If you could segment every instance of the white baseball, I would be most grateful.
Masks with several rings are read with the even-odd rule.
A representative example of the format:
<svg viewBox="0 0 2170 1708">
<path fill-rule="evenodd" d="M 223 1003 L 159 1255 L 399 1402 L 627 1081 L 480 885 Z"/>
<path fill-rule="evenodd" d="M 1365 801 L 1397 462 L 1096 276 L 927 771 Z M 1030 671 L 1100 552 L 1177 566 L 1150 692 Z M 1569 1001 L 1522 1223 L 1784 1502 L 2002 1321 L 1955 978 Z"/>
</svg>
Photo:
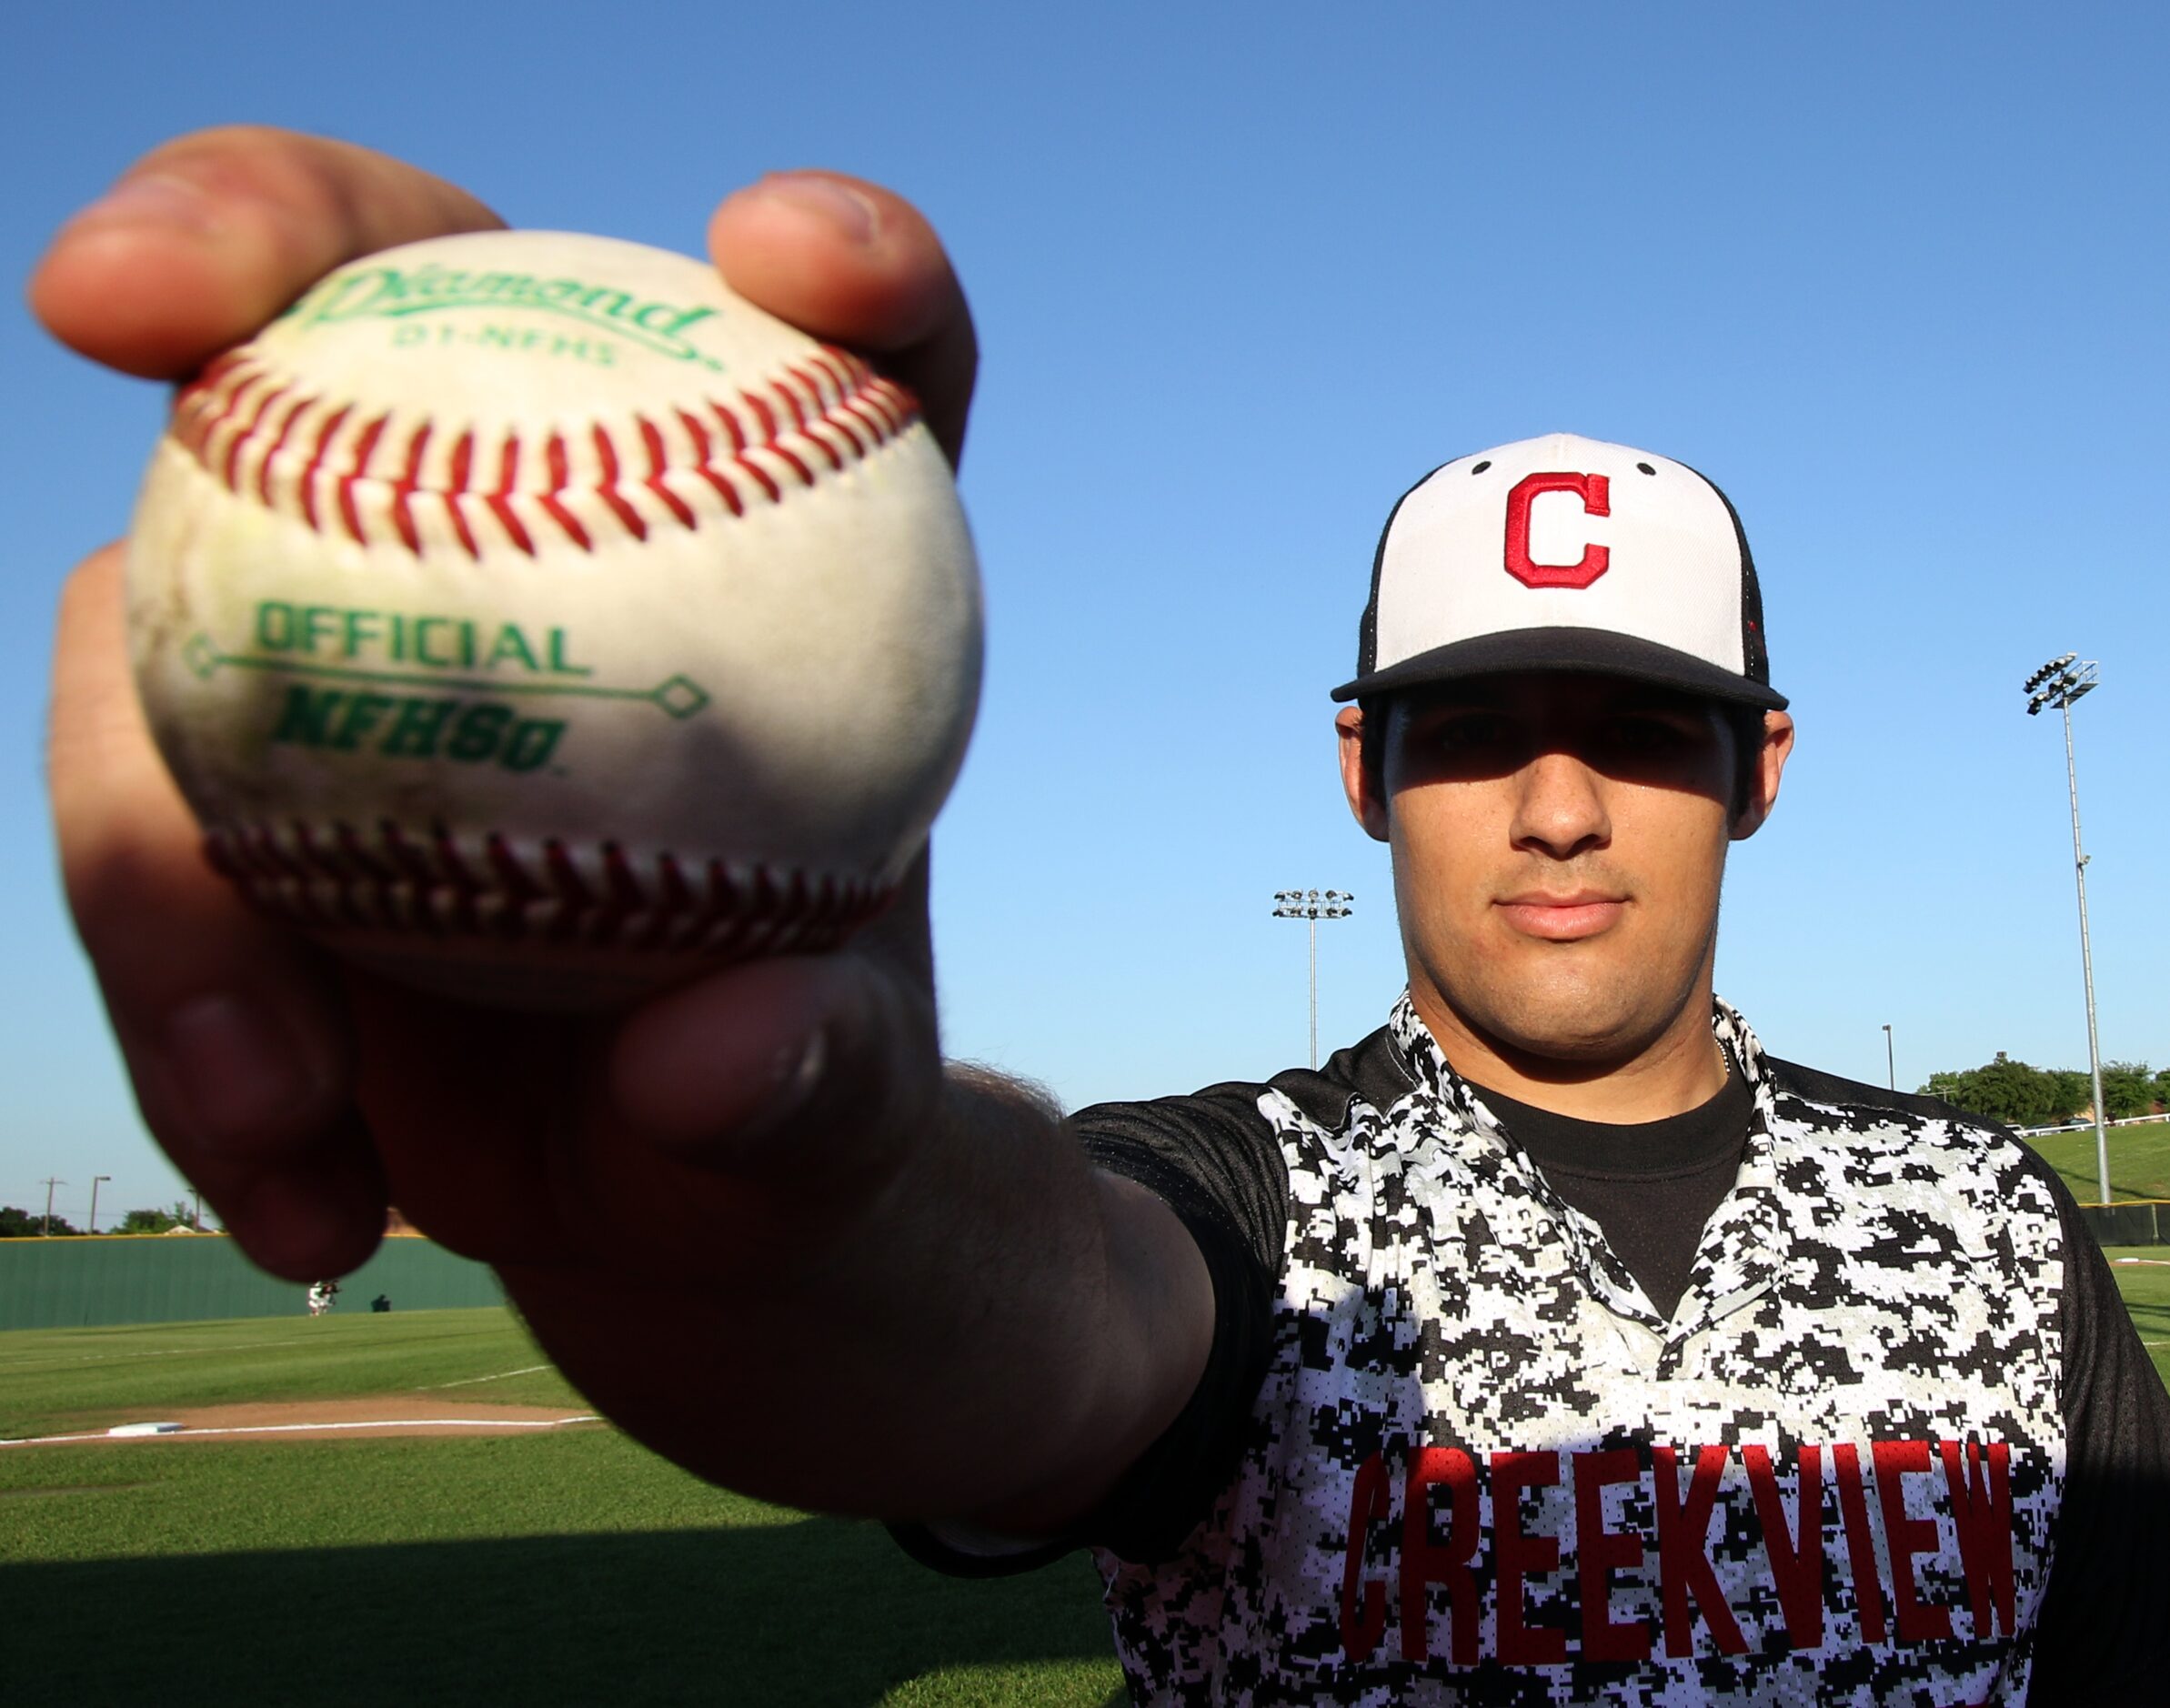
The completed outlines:
<svg viewBox="0 0 2170 1708">
<path fill-rule="evenodd" d="M 343 266 L 183 391 L 148 471 L 127 548 L 132 656 L 151 728 L 220 869 L 256 903 L 396 976 L 469 998 L 528 1006 L 596 1006 L 748 956 L 829 948 L 884 905 L 918 851 L 963 759 L 980 678 L 980 608 L 975 558 L 949 470 L 908 392 L 734 296 L 705 264 L 594 236 L 501 231 L 407 245 Z"/>
</svg>

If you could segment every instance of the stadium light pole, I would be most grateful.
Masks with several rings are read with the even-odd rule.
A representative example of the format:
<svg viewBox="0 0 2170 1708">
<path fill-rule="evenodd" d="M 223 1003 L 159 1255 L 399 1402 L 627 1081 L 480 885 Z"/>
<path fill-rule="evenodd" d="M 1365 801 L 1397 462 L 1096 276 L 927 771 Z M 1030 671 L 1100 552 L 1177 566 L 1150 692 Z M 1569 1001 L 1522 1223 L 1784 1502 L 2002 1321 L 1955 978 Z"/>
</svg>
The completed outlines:
<svg viewBox="0 0 2170 1708">
<path fill-rule="evenodd" d="M 1279 919 L 1303 919 L 1307 923 L 1309 941 L 1309 1020 L 1310 1065 L 1315 1070 L 1318 1064 L 1316 991 L 1316 924 L 1321 919 L 1336 919 L 1351 916 L 1353 893 L 1331 889 L 1287 889 L 1275 892 L 1272 917 Z"/>
<path fill-rule="evenodd" d="M 2105 1111 L 2085 878 L 2089 858 L 2083 850 L 2072 724 L 2072 704 L 2099 685 L 2096 661 L 2078 661 L 2075 653 L 2067 653 L 2049 662 L 2027 678 L 2023 688 L 2029 695 L 2026 710 L 2033 717 L 2046 706 L 2054 706 L 2063 713 L 2082 949 L 2100 1201 L 2105 1205 L 2111 1201 Z"/>
<path fill-rule="evenodd" d="M 100 1174 L 95 1176 L 91 1184 L 91 1197 L 89 1215 L 88 1232 L 95 1235 L 97 1206 L 98 1187 L 101 1182 L 110 1182 L 112 1177 Z"/>
<path fill-rule="evenodd" d="M 1887 1074 L 1889 1088 L 1895 1092 L 1895 1057 L 1894 1053 L 1893 1036 L 1893 1028 L 1891 1023 L 1884 1023 L 1882 1029 L 1886 1033 L 1887 1053 Z"/>
<path fill-rule="evenodd" d="M 41 1237 L 50 1237 L 50 1226 L 55 1189 L 59 1185 L 69 1183 L 55 1177 L 47 1177 L 43 1183 L 46 1184 L 48 1191 Z"/>
</svg>

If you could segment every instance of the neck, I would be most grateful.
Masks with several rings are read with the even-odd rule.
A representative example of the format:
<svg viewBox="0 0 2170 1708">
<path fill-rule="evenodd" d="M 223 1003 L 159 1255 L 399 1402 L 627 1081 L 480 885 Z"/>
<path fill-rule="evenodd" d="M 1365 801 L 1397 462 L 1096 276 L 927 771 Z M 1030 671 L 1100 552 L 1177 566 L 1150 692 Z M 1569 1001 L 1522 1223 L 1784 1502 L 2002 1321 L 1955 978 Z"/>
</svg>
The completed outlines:
<svg viewBox="0 0 2170 1708">
<path fill-rule="evenodd" d="M 1712 995 L 1707 977 L 1662 1034 L 1647 1044 L 1610 1060 L 1562 1060 L 1544 1057 L 1488 1034 L 1463 1017 L 1438 992 L 1412 982 L 1412 1002 L 1449 1062 L 1462 1079 L 1518 1101 L 1577 1120 L 1626 1125 L 1663 1120 L 1701 1107 L 1723 1090 L 1729 1069 L 1711 1030 Z"/>
</svg>

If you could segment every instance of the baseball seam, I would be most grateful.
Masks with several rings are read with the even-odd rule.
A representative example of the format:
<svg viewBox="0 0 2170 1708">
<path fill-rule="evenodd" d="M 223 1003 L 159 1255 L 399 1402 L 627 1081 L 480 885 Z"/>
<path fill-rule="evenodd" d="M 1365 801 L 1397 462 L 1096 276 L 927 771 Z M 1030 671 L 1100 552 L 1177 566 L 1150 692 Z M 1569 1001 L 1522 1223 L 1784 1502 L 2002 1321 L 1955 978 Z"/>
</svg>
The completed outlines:
<svg viewBox="0 0 2170 1708">
<path fill-rule="evenodd" d="M 234 495 L 363 546 L 394 544 L 418 557 L 432 549 L 456 548 L 473 560 L 498 543 L 534 558 L 540 539 L 560 539 L 586 552 L 610 533 L 645 541 L 658 526 L 698 529 L 704 515 L 739 517 L 865 459 L 919 419 L 914 397 L 841 349 L 817 346 L 776 376 L 737 392 L 614 422 L 561 424 L 538 436 L 513 427 L 484 437 L 472 425 L 441 433 L 436 417 L 370 414 L 305 389 L 246 348 L 218 358 L 177 395 L 168 437 Z"/>
<path fill-rule="evenodd" d="M 638 860 L 614 841 L 582 849 L 553 838 L 527 849 L 497 831 L 456 835 L 441 824 L 421 832 L 383 820 L 373 834 L 342 821 L 315 824 L 294 820 L 221 823 L 206 830 L 209 863 L 259 907 L 316 930 L 416 931 L 442 939 L 586 947 L 728 959 L 829 949 L 890 903 L 897 885 L 863 875 L 811 872 L 758 861 L 682 861 L 668 851 Z"/>
</svg>

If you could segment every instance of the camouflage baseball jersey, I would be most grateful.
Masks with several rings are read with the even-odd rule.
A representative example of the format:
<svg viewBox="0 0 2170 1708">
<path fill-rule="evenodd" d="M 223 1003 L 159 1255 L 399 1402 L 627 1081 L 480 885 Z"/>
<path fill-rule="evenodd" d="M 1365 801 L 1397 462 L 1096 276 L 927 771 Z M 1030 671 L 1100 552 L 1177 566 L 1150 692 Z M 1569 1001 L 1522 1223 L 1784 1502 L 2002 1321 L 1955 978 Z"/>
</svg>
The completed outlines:
<svg viewBox="0 0 2170 1708">
<path fill-rule="evenodd" d="M 2016 1140 L 1973 1123 L 1816 1099 L 1720 1003 L 1714 1028 L 1753 1094 L 1738 1181 L 1704 1228 L 1685 1295 L 1662 1318 L 1592 1220 L 1566 1203 L 1441 1053 L 1404 995 L 1385 1030 L 1320 1073 L 1217 1092 L 1248 1094 L 1286 1166 L 1287 1239 L 1264 1368 L 1233 1472 L 1202 1521 L 1150 1565 L 1099 1552 L 1118 1645 L 1137 1703 L 1971 1703 L 2024 1701 L 2065 1459 L 2060 1391 L 2061 1226 L 2053 1192 Z M 1089 1148 L 1121 1168 L 1121 1120 L 1080 1117 Z M 1199 1099 L 1122 1107 L 1180 1125 Z"/>
</svg>

